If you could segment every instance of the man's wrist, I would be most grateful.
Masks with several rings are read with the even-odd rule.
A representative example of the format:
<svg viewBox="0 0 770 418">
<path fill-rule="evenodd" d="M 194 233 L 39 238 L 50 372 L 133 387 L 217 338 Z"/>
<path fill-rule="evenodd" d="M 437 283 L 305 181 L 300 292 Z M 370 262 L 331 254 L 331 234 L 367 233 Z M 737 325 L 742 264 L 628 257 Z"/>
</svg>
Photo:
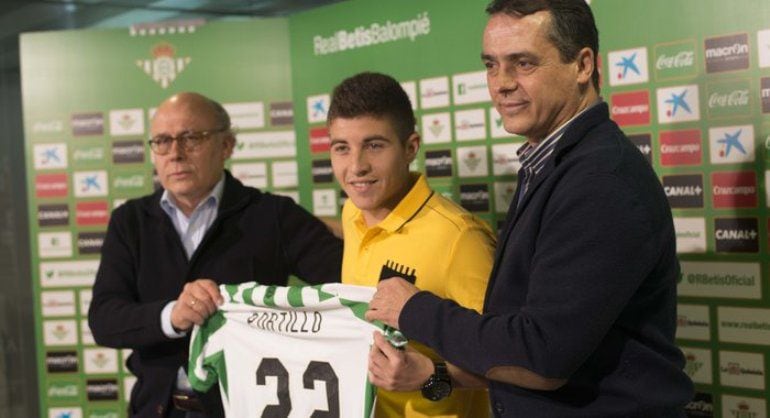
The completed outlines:
<svg viewBox="0 0 770 418">
<path fill-rule="evenodd" d="M 434 362 L 434 372 L 423 384 L 421 390 L 422 396 L 427 399 L 433 401 L 439 401 L 449 396 L 452 391 L 452 384 L 446 363 L 442 361 L 443 362 Z"/>
</svg>

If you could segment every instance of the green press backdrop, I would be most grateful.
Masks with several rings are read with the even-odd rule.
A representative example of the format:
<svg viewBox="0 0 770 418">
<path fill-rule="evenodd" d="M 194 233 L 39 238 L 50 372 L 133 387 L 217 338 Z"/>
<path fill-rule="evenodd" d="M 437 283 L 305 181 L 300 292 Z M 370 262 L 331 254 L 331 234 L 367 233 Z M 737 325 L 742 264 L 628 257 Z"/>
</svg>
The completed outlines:
<svg viewBox="0 0 770 418">
<path fill-rule="evenodd" d="M 426 173 L 432 186 L 497 227 L 514 193 L 518 161 L 514 152 L 524 139 L 506 134 L 488 98 L 480 53 L 485 1 L 399 0 L 384 2 L 357 0 L 320 8 L 283 19 L 208 23 L 200 21 L 142 25 L 123 30 L 23 34 L 21 48 L 32 267 L 31 285 L 34 289 L 41 411 L 47 417 L 122 417 L 133 379 L 121 364 L 128 353 L 94 346 L 85 318 L 100 247 L 110 210 L 127 198 L 149 193 L 155 186 L 146 138 L 153 106 L 173 92 L 195 89 L 226 104 L 239 131 L 239 144 L 229 166 L 247 184 L 289 195 L 318 216 L 337 217 L 344 197 L 333 180 L 328 155 L 329 140 L 324 123 L 331 90 L 341 79 L 363 70 L 385 71 L 400 80 L 412 99 L 423 144 L 414 168 Z M 602 95 L 611 106 L 613 116 L 657 170 L 673 208 L 683 269 L 680 284 L 678 343 L 688 359 L 687 370 L 699 390 L 687 413 L 694 417 L 766 417 L 770 331 L 770 297 L 768 293 L 768 197 L 765 191 L 770 128 L 770 4 L 764 1 L 658 0 L 643 2 L 592 0 L 599 28 L 603 78 Z"/>
</svg>

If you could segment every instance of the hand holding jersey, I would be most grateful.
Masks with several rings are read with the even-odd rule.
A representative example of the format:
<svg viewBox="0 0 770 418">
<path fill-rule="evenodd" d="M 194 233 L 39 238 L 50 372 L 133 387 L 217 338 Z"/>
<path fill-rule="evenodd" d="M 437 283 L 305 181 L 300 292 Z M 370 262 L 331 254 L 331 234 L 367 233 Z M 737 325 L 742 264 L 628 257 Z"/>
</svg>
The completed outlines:
<svg viewBox="0 0 770 418">
<path fill-rule="evenodd" d="M 404 349 L 395 348 L 380 332 L 374 332 L 374 342 L 369 357 L 369 381 L 377 387 L 392 391 L 418 391 L 433 373 L 434 365 L 430 359 L 409 346 Z"/>
<path fill-rule="evenodd" d="M 412 284 L 398 277 L 380 281 L 377 286 L 377 291 L 369 304 L 369 309 L 366 314 L 366 320 L 381 321 L 386 324 L 397 329 L 399 328 L 399 316 L 406 302 L 414 295 L 419 292 L 418 288 Z"/>
<path fill-rule="evenodd" d="M 218 306 L 225 302 L 219 291 L 218 285 L 213 281 L 209 279 L 198 279 L 185 285 L 177 300 L 171 312 L 171 323 L 176 332 L 183 332 L 189 330 L 194 325 L 202 325 L 204 321 L 216 311 Z"/>
</svg>

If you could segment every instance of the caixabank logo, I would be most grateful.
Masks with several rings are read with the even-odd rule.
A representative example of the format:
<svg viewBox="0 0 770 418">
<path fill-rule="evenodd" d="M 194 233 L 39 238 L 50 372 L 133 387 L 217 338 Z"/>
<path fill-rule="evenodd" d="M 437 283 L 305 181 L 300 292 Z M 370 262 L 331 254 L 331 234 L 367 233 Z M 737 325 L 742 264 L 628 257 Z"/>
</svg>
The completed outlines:
<svg viewBox="0 0 770 418">
<path fill-rule="evenodd" d="M 695 121 L 700 120 L 699 87 L 696 84 L 662 88 L 657 89 L 657 99 L 658 121 L 661 124 Z"/>
<path fill-rule="evenodd" d="M 86 383 L 86 392 L 88 401 L 100 401 L 119 400 L 119 388 L 117 379 L 88 379 Z"/>
<path fill-rule="evenodd" d="M 731 35 L 708 38 L 704 40 L 706 72 L 713 73 L 742 70 L 748 69 L 750 64 L 750 50 L 747 33 L 740 33 Z"/>
<path fill-rule="evenodd" d="M 718 218 L 714 219 L 715 242 L 716 252 L 733 253 L 755 253 L 759 252 L 759 235 L 758 222 L 757 218 Z"/>
<path fill-rule="evenodd" d="M 448 149 L 443 150 L 438 150 L 426 151 L 425 156 L 425 168 L 427 177 L 451 177 L 453 173 L 452 151 Z"/>
<path fill-rule="evenodd" d="M 734 126 L 714 127 L 709 129 L 710 155 L 712 164 L 749 163 L 755 161 L 754 130 L 753 125 L 742 125 L 738 126 Z"/>
<path fill-rule="evenodd" d="M 663 188 L 671 207 L 676 209 L 699 208 L 703 208 L 704 204 L 703 191 L 703 176 L 700 174 L 686 174 L 682 175 L 668 175 L 662 177 Z"/>
<path fill-rule="evenodd" d="M 756 172 L 752 171 L 741 171 L 739 172 L 715 172 L 711 174 L 711 182 L 713 203 L 714 207 L 719 209 L 730 208 L 753 208 L 757 206 L 758 197 Z"/>
<path fill-rule="evenodd" d="M 648 125 L 650 122 L 650 103 L 649 92 L 646 90 L 623 93 L 611 94 L 611 112 L 612 118 L 619 126 Z"/>
<path fill-rule="evenodd" d="M 330 94 L 323 94 L 306 97 L 308 123 L 319 123 L 326 122 L 328 112 L 330 103 Z"/>
<path fill-rule="evenodd" d="M 83 418 L 82 411 L 82 407 L 53 407 L 48 409 L 48 418 Z"/>
<path fill-rule="evenodd" d="M 652 165 L 653 157 L 651 138 L 651 135 L 648 133 L 641 133 L 637 134 L 628 135 L 629 140 L 635 145 L 644 156 L 647 161 Z"/>
<path fill-rule="evenodd" d="M 107 172 L 103 170 L 98 171 L 89 171 L 75 172 L 73 175 L 73 188 L 75 197 L 88 197 L 107 196 L 108 192 Z"/>
<path fill-rule="evenodd" d="M 701 164 L 702 158 L 702 142 L 700 130 L 694 129 L 689 130 L 669 131 L 661 131 L 659 138 L 661 166 L 676 166 L 697 165 Z"/>
<path fill-rule="evenodd" d="M 489 192 L 487 184 L 463 184 L 459 186 L 460 192 L 460 201 L 462 207 L 471 212 L 489 212 Z"/>
<path fill-rule="evenodd" d="M 633 84 L 644 83 L 649 80 L 648 71 L 647 48 L 642 47 L 618 51 L 612 51 L 608 53 L 608 59 L 610 67 L 608 77 L 610 86 L 617 86 Z"/>
<path fill-rule="evenodd" d="M 50 143 L 48 144 L 35 144 L 33 147 L 33 165 L 36 170 L 59 169 L 67 168 L 67 147 L 66 143 Z"/>
</svg>

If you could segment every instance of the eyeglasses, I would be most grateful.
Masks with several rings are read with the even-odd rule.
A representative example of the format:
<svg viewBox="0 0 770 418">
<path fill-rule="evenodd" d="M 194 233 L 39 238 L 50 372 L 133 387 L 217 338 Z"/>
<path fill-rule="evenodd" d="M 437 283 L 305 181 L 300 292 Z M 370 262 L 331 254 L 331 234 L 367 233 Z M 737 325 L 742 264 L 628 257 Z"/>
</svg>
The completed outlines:
<svg viewBox="0 0 770 418">
<path fill-rule="evenodd" d="M 187 152 L 194 151 L 204 143 L 207 139 L 216 134 L 228 131 L 229 127 L 224 127 L 219 129 L 204 131 L 186 131 L 174 136 L 166 134 L 160 134 L 153 137 L 147 142 L 153 152 L 159 155 L 164 155 L 169 153 L 174 141 L 178 141 L 178 146 Z"/>
</svg>

